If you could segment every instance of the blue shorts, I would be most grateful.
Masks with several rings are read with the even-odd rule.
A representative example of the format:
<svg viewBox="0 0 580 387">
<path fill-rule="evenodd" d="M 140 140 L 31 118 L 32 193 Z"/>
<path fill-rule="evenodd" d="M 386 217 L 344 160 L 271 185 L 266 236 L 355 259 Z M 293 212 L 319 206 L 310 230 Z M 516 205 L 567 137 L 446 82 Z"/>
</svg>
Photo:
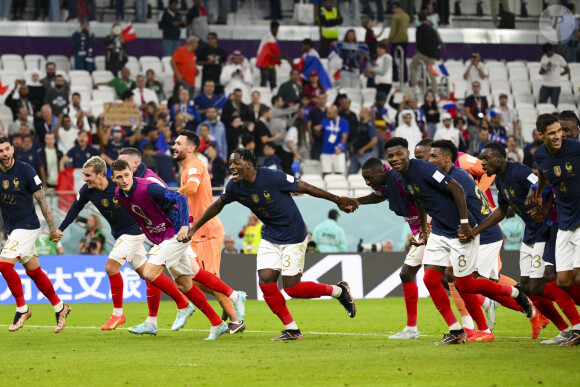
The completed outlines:
<svg viewBox="0 0 580 387">
<path fill-rule="evenodd" d="M 555 268 L 556 262 L 555 257 L 556 243 L 556 239 L 558 231 L 557 224 L 551 226 L 549 230 L 549 237 L 546 242 L 543 257 L 542 257 L 545 263 L 553 265 Z"/>
</svg>

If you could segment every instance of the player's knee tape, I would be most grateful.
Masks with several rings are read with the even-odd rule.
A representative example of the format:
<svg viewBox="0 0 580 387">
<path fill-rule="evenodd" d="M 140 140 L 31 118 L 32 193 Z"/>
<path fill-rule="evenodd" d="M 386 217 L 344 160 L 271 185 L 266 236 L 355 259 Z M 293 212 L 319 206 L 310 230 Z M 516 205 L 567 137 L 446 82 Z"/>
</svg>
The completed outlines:
<svg viewBox="0 0 580 387">
<path fill-rule="evenodd" d="M 432 289 L 437 287 L 442 284 L 441 283 L 441 278 L 443 277 L 443 273 L 441 273 L 435 270 L 425 270 L 423 281 L 427 289 Z"/>
</svg>

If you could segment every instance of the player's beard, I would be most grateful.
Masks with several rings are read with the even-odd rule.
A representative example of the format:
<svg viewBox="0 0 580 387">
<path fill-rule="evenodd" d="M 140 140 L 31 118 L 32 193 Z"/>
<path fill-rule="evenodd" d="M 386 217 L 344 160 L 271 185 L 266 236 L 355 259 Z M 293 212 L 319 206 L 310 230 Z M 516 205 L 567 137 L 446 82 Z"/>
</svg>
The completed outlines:
<svg viewBox="0 0 580 387">
<path fill-rule="evenodd" d="M 173 159 L 177 161 L 181 161 L 186 158 L 186 155 L 176 150 L 174 150 L 173 153 Z"/>
</svg>

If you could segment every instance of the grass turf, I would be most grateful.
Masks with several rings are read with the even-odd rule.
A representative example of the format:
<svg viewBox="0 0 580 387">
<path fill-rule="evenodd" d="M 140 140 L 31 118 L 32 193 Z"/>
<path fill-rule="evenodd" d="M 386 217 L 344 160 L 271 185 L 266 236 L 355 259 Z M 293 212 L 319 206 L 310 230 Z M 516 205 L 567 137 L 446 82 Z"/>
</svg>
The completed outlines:
<svg viewBox="0 0 580 387">
<path fill-rule="evenodd" d="M 125 328 L 141 323 L 146 316 L 146 303 L 125 303 L 126 323 L 115 331 L 104 332 L 97 328 L 104 323 L 112 309 L 112 304 L 73 304 L 66 329 L 58 335 L 53 333 L 54 315 L 49 305 L 31 305 L 32 317 L 20 331 L 11 333 L 6 329 L 14 314 L 14 306 L 0 306 L 0 344 L 0 385 L 124 385 L 173 385 L 188 386 L 211 385 L 368 385 L 520 385 L 541 384 L 571 386 L 577 381 L 576 367 L 580 358 L 579 348 L 538 345 L 541 340 L 530 340 L 531 326 L 523 315 L 506 309 L 498 308 L 495 332 L 496 342 L 448 346 L 433 346 L 441 338 L 446 326 L 429 299 L 419 299 L 419 326 L 422 337 L 411 341 L 388 340 L 388 335 L 401 330 L 405 323 L 404 301 L 399 297 L 377 300 L 358 300 L 358 315 L 352 320 L 335 300 L 290 300 L 288 305 L 304 334 L 304 340 L 295 342 L 269 342 L 283 327 L 263 302 L 249 301 L 247 305 L 247 331 L 237 335 L 226 335 L 214 342 L 203 341 L 209 330 L 208 320 L 197 310 L 182 331 L 172 332 L 170 328 L 175 316 L 174 303 L 162 302 L 159 318 L 160 331 L 156 337 L 130 335 Z M 558 333 L 552 324 L 542 331 L 541 339 L 554 336 Z"/>
</svg>

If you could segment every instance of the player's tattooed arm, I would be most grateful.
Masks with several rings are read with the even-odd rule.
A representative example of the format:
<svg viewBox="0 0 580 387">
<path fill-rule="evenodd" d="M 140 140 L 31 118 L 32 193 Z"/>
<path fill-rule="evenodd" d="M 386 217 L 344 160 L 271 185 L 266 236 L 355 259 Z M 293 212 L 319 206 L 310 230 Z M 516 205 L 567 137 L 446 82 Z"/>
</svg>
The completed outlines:
<svg viewBox="0 0 580 387">
<path fill-rule="evenodd" d="M 44 217 L 48 225 L 51 239 L 56 237 L 57 230 L 54 221 L 50 208 L 48 205 L 44 191 L 44 189 L 39 189 L 41 190 L 36 191 L 33 195 L 40 207 Z"/>
<path fill-rule="evenodd" d="M 223 202 L 221 198 L 218 198 L 215 202 L 210 205 L 196 222 L 194 225 L 189 231 L 187 235 L 190 237 L 192 237 L 198 229 L 202 227 L 205 223 L 219 214 L 225 206 L 227 204 Z"/>
<path fill-rule="evenodd" d="M 343 197 L 339 197 L 329 192 L 316 187 L 309 184 L 304 181 L 300 180 L 297 187 L 296 192 L 301 193 L 305 193 L 315 197 L 322 198 L 328 200 L 337 204 L 342 211 L 347 212 L 352 212 L 358 208 L 358 203 L 355 199 Z"/>
</svg>

